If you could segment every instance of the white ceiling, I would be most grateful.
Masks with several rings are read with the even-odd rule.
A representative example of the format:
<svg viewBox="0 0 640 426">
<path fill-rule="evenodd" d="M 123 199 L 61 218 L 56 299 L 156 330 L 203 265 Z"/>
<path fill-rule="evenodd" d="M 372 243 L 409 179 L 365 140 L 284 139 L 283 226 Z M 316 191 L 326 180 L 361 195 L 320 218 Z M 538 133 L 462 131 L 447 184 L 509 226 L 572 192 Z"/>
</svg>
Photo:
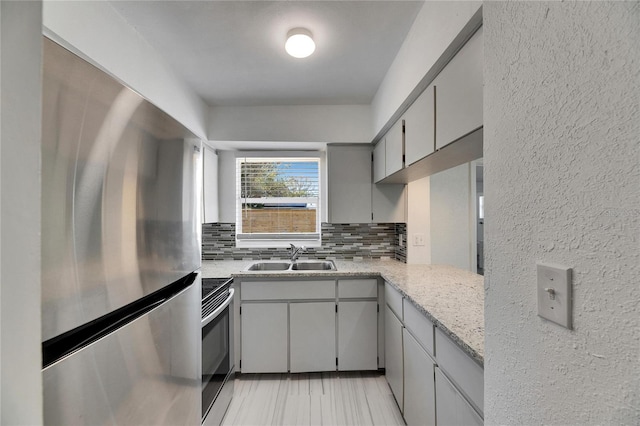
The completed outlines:
<svg viewBox="0 0 640 426">
<path fill-rule="evenodd" d="M 112 0 L 111 4 L 197 93 L 211 106 L 264 105 L 307 105 L 370 104 L 424 1 L 385 1 L 189 1 L 126 1 Z M 284 43 L 287 32 L 294 27 L 305 27 L 312 32 L 317 45 L 315 53 L 307 59 L 296 59 L 285 54 Z"/>
</svg>

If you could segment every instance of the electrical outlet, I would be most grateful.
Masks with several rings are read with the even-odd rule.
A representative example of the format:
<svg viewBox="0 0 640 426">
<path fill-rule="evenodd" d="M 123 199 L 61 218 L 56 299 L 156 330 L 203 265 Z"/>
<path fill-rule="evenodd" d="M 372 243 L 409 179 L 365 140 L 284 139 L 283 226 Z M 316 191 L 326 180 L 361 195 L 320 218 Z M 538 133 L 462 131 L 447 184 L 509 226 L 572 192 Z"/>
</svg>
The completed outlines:
<svg viewBox="0 0 640 426">
<path fill-rule="evenodd" d="M 403 247 L 404 245 L 404 241 L 403 234 L 399 234 L 398 237 L 398 245 L 399 247 Z"/>
<path fill-rule="evenodd" d="M 571 268 L 552 264 L 537 262 L 537 284 L 538 306 L 538 315 L 553 322 L 570 329 L 572 328 L 572 272 Z"/>
</svg>

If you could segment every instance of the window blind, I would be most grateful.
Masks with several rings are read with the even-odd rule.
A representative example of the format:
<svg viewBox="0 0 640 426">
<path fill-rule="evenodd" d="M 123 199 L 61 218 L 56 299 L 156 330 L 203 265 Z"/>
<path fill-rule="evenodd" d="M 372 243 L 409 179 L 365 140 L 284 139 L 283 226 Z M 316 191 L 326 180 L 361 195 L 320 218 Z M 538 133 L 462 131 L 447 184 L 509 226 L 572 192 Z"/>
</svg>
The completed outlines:
<svg viewBox="0 0 640 426">
<path fill-rule="evenodd" d="M 304 240 L 318 240 L 320 236 L 319 200 L 320 196 L 319 158 L 281 158 L 243 157 L 237 159 L 236 170 L 236 238 L 250 240 L 285 240 L 289 239 Z"/>
</svg>

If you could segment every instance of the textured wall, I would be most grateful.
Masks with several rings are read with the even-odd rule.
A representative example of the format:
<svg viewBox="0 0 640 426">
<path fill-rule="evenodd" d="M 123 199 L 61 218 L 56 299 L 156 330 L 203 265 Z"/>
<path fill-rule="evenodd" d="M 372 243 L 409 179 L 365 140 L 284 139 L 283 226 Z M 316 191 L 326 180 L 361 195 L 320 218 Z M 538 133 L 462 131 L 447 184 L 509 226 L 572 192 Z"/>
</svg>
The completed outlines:
<svg viewBox="0 0 640 426">
<path fill-rule="evenodd" d="M 640 419 L 640 109 L 640 2 L 484 2 L 485 70 L 485 128 L 486 266 L 485 411 L 487 424 L 637 424 Z M 565 329 L 537 317 L 535 263 L 540 259 L 574 267 L 574 331 Z"/>
</svg>

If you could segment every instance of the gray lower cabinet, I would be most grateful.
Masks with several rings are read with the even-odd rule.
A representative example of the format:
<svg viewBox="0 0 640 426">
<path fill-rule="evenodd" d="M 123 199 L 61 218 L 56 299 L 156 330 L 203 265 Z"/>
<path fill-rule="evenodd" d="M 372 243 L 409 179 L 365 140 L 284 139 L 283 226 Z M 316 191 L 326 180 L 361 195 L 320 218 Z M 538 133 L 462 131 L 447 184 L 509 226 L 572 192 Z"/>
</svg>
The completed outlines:
<svg viewBox="0 0 640 426">
<path fill-rule="evenodd" d="M 298 279 L 276 279 L 262 278 L 246 279 L 239 282 L 240 296 L 239 320 L 235 329 L 236 337 L 240 342 L 239 370 L 243 373 L 260 373 L 301 372 L 378 370 L 378 278 L 370 278 Z"/>
<path fill-rule="evenodd" d="M 413 303 L 389 284 L 385 283 L 385 308 L 384 313 L 386 378 L 405 420 L 408 425 L 482 425 L 483 401 L 483 368 L 442 332 L 439 327 L 434 328 L 433 323 Z"/>
<path fill-rule="evenodd" d="M 336 327 L 335 302 L 293 302 L 289 304 L 290 326 L 290 369 L 291 373 L 302 372 L 310 372 L 335 370 L 336 366 L 335 358 L 336 350 Z"/>
<path fill-rule="evenodd" d="M 242 309 L 241 348 L 242 352 L 241 369 L 243 373 L 270 372 L 288 372 L 288 308 L 287 303 L 242 303 Z"/>
<path fill-rule="evenodd" d="M 461 349 L 438 328 L 435 333 L 436 351 L 439 367 L 446 375 L 454 385 L 476 410 L 482 415 L 484 411 L 484 369 L 478 364 Z"/>
<path fill-rule="evenodd" d="M 436 405 L 436 410 L 437 414 L 436 421 L 439 426 L 447 426 L 471 425 L 483 426 L 483 420 L 476 412 L 457 389 L 442 372 L 437 366 L 435 369 Z"/>
<path fill-rule="evenodd" d="M 435 363 L 432 359 L 406 328 L 403 329 L 404 359 L 404 417 L 408 426 L 431 425 L 436 425 L 436 414 L 434 378 L 434 373 Z"/>
<path fill-rule="evenodd" d="M 341 301 L 338 306 L 338 370 L 343 371 L 368 370 L 377 370 L 378 366 L 377 355 L 378 342 L 377 317 L 377 301 Z"/>
<path fill-rule="evenodd" d="M 404 411 L 403 358 L 403 326 L 401 322 L 389 307 L 385 306 L 385 372 L 387 381 L 402 412 Z"/>
</svg>

